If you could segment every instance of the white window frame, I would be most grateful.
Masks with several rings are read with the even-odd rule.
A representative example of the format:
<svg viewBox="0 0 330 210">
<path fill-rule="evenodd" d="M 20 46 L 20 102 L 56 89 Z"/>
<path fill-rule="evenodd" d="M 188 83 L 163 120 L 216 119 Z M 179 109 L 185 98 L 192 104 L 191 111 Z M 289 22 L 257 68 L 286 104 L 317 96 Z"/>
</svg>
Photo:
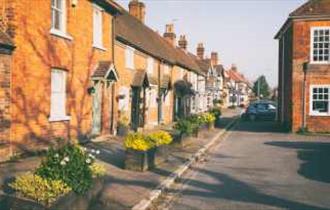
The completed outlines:
<svg viewBox="0 0 330 210">
<path fill-rule="evenodd" d="M 66 84 L 67 72 L 63 70 L 54 68 L 52 69 L 51 70 L 51 78 L 50 105 L 50 114 L 49 121 L 53 122 L 56 121 L 65 121 L 70 120 L 70 117 L 66 115 Z M 55 79 L 59 79 L 59 76 L 61 80 L 56 83 Z M 55 87 L 55 84 L 59 84 L 59 86 Z"/>
<path fill-rule="evenodd" d="M 314 31 L 319 30 L 329 30 L 330 32 L 330 27 L 326 27 L 327 26 L 323 27 L 311 27 L 310 36 L 311 37 L 310 40 L 310 62 L 313 64 L 330 64 L 330 47 L 329 50 L 329 57 L 328 61 L 315 61 L 314 58 Z M 330 37 L 329 39 L 329 46 L 330 44 Z"/>
<path fill-rule="evenodd" d="M 326 85 L 312 85 L 310 86 L 309 101 L 310 111 L 309 115 L 312 116 L 327 116 L 329 117 L 330 115 L 330 84 Z M 313 110 L 313 89 L 315 88 L 327 88 L 329 89 L 328 92 L 329 95 L 328 100 L 328 113 L 321 113 Z"/>
<path fill-rule="evenodd" d="M 62 9 L 57 8 L 52 4 L 57 0 L 51 0 L 51 28 L 50 33 L 53 35 L 70 40 L 74 39 L 73 38 L 67 34 L 67 10 L 66 6 L 67 0 L 61 0 L 61 4 Z M 55 10 L 61 13 L 60 18 L 60 24 L 59 22 L 60 27 L 59 29 L 55 28 L 55 21 L 54 10 Z"/>
<path fill-rule="evenodd" d="M 134 69 L 135 67 L 134 57 L 135 49 L 131 47 L 127 46 L 126 45 L 125 54 L 125 65 L 127 69 Z"/>
<path fill-rule="evenodd" d="M 147 60 L 147 71 L 149 74 L 153 74 L 154 66 L 154 59 L 152 57 L 148 57 Z"/>
<path fill-rule="evenodd" d="M 103 46 L 103 12 L 104 10 L 102 8 L 95 4 L 93 4 L 93 47 L 96 48 L 103 50 L 105 50 L 105 48 Z M 97 12 L 100 15 L 98 16 L 97 17 Z"/>
</svg>

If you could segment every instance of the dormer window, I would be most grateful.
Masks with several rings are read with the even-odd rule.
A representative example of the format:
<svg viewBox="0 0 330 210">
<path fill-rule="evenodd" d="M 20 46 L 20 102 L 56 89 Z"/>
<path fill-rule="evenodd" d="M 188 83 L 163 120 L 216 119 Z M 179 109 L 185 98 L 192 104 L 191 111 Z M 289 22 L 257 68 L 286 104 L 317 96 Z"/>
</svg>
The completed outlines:
<svg viewBox="0 0 330 210">
<path fill-rule="evenodd" d="M 311 59 L 312 63 L 329 64 L 330 62 L 330 27 L 313 27 L 311 31 Z"/>
</svg>

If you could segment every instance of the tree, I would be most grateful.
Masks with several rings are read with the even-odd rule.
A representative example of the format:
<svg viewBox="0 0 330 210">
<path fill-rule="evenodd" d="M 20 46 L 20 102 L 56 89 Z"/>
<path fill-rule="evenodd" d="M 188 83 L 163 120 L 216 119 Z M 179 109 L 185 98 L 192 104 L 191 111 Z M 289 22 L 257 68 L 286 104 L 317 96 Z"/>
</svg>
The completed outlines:
<svg viewBox="0 0 330 210">
<path fill-rule="evenodd" d="M 256 96 L 262 98 L 268 98 L 270 95 L 270 86 L 268 84 L 264 75 L 261 75 L 254 83 L 253 90 Z"/>
</svg>

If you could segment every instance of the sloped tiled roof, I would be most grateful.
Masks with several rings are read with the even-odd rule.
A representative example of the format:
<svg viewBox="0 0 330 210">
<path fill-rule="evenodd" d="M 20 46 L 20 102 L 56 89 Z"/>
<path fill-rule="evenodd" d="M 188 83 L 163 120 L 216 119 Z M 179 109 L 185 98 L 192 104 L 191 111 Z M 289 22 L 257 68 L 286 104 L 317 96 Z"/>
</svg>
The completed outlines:
<svg viewBox="0 0 330 210">
<path fill-rule="evenodd" d="M 112 63 L 111 61 L 100 61 L 95 71 L 92 76 L 93 77 L 105 77 L 108 71 L 109 70 Z"/>
<path fill-rule="evenodd" d="M 326 15 L 330 15 L 330 1 L 328 0 L 310 0 L 298 8 L 289 15 L 292 17 L 296 17 L 315 16 Z"/>
<path fill-rule="evenodd" d="M 330 0 L 309 0 L 291 13 L 286 21 L 282 26 L 275 36 L 275 39 L 279 39 L 290 25 L 294 19 L 314 19 L 318 18 L 323 19 L 330 19 Z"/>
<path fill-rule="evenodd" d="M 129 14 L 126 10 L 122 9 L 122 14 L 117 17 L 115 21 L 115 29 L 116 39 L 137 49 L 142 52 L 164 61 L 171 64 L 175 64 L 187 69 L 195 72 L 199 74 L 203 74 L 195 61 L 185 52 L 179 48 L 173 46 L 169 43 L 161 36 L 137 19 Z"/>
<path fill-rule="evenodd" d="M 137 19 L 126 12 L 128 11 L 123 11 L 122 14 L 117 17 L 115 21 L 116 26 L 115 27 L 116 38 L 126 44 L 131 45 L 141 51 L 145 53 L 150 54 L 159 59 L 164 60 L 170 63 L 175 64 L 175 57 L 174 59 L 175 51 L 170 46 L 166 44 L 166 40 L 162 39 L 156 32 L 152 30 Z"/>
</svg>

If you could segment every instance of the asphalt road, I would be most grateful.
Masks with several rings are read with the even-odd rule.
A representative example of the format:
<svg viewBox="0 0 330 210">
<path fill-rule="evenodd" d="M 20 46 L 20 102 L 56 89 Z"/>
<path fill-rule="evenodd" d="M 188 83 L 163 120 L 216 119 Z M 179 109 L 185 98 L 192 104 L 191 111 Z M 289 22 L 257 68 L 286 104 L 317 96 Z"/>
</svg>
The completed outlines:
<svg viewBox="0 0 330 210">
<path fill-rule="evenodd" d="M 196 165 L 183 177 L 182 182 L 177 184 L 156 204 L 155 209 L 171 209 L 175 210 L 192 209 L 207 210 L 211 209 L 228 210 L 291 209 L 300 210 L 317 210 L 330 209 L 330 136 L 304 136 L 292 134 L 282 133 L 273 122 L 240 122 L 224 139 L 221 143 L 212 150 L 203 163 Z"/>
</svg>

